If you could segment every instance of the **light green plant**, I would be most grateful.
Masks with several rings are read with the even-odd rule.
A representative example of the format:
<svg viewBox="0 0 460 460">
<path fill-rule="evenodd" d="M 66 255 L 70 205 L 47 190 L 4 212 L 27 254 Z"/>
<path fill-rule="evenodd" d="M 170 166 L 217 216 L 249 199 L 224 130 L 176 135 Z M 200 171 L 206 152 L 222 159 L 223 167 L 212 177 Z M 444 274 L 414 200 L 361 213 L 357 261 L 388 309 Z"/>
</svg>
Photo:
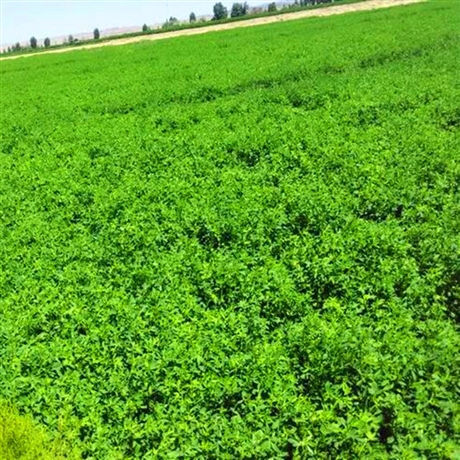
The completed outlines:
<svg viewBox="0 0 460 460">
<path fill-rule="evenodd" d="M 54 460 L 77 459 L 76 455 L 64 441 L 57 438 L 53 439 L 45 430 L 32 420 L 30 416 L 20 415 L 17 410 L 6 404 L 0 404 L 0 458 L 7 460 Z"/>
</svg>

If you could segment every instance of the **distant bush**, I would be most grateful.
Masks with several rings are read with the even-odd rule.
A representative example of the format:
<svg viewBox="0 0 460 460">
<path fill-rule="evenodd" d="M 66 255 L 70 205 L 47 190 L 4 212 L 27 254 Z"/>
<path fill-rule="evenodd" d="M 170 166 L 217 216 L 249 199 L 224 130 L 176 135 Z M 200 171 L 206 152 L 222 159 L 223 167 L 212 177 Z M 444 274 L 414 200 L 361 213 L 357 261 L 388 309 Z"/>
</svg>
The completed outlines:
<svg viewBox="0 0 460 460">
<path fill-rule="evenodd" d="M 194 12 L 192 12 L 191 14 L 190 12 L 189 21 L 191 23 L 197 22 L 196 21 L 196 16 Z"/>
<path fill-rule="evenodd" d="M 36 47 L 37 49 L 37 40 L 33 35 L 30 39 L 30 44 L 31 48 L 35 49 Z"/>
<path fill-rule="evenodd" d="M 271 12 L 275 12 L 277 11 L 277 7 L 275 2 L 273 2 L 268 5 L 268 11 Z"/>
<path fill-rule="evenodd" d="M 95 28 L 93 32 L 94 39 L 97 40 L 100 38 L 100 32 L 98 28 Z"/>
<path fill-rule="evenodd" d="M 45 38 L 44 43 L 45 48 L 51 47 L 50 46 L 50 38 L 46 37 L 48 38 Z"/>
<path fill-rule="evenodd" d="M 150 29 L 148 25 L 146 24 L 145 23 L 142 27 L 142 31 L 145 32 L 149 31 Z"/>
</svg>

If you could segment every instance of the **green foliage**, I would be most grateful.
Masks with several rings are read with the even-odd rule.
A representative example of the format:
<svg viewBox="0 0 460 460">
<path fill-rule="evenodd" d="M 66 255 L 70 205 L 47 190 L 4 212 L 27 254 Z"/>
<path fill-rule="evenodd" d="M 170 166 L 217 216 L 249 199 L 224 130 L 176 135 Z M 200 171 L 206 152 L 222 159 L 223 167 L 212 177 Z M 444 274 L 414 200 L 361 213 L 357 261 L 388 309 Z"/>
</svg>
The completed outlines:
<svg viewBox="0 0 460 460">
<path fill-rule="evenodd" d="M 10 406 L 5 404 L 0 404 L 0 458 L 10 460 L 55 460 L 74 459 L 78 458 L 76 454 L 72 452 L 69 446 L 64 440 L 57 438 L 53 440 L 44 430 L 32 421 L 30 417 L 22 416 Z"/>
<path fill-rule="evenodd" d="M 231 11 L 231 16 L 232 18 L 236 17 L 240 17 L 246 15 L 247 13 L 248 7 L 247 3 L 233 3 Z"/>
<path fill-rule="evenodd" d="M 144 32 L 148 32 L 150 29 L 148 25 L 146 24 L 145 23 L 142 27 L 142 31 Z"/>
<path fill-rule="evenodd" d="M 275 2 L 273 2 L 268 5 L 268 12 L 275 12 L 277 11 L 277 7 Z"/>
<path fill-rule="evenodd" d="M 49 38 L 47 38 L 49 37 L 45 38 L 44 43 L 45 48 L 51 47 L 50 46 L 51 43 Z"/>
<path fill-rule="evenodd" d="M 196 16 L 194 12 L 191 12 L 189 18 L 189 22 L 191 23 L 195 23 L 196 21 Z"/>
<path fill-rule="evenodd" d="M 171 16 L 167 21 L 166 20 L 162 27 L 163 29 L 168 28 L 172 28 L 178 23 L 178 19 L 174 17 Z"/>
<path fill-rule="evenodd" d="M 31 37 L 30 40 L 30 44 L 31 48 L 35 49 L 36 47 L 37 49 L 37 39 L 35 37 Z"/>
<path fill-rule="evenodd" d="M 214 15 L 213 16 L 213 20 L 222 20 L 227 18 L 228 16 L 228 11 L 226 7 L 220 2 L 219 2 L 214 5 L 213 10 Z"/>
<path fill-rule="evenodd" d="M 460 307 L 460 163 L 459 10 L 452 2 L 428 3 L 358 14 L 313 19 L 156 42 L 5 61 L 0 68 L 2 86 L 0 184 L 0 395 L 55 433 L 64 419 L 64 432 L 82 452 L 82 458 L 107 459 L 200 458 L 313 459 L 454 459 L 459 457 Z"/>
<path fill-rule="evenodd" d="M 100 38 L 100 32 L 98 28 L 95 28 L 93 32 L 93 37 L 96 41 L 97 40 Z"/>
</svg>

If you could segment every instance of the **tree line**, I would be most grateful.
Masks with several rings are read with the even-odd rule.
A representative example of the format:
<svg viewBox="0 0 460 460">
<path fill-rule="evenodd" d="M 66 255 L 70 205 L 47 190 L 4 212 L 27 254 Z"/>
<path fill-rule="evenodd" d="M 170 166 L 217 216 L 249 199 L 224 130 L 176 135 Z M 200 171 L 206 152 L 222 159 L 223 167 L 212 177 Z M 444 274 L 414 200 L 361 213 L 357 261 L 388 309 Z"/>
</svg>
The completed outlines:
<svg viewBox="0 0 460 460">
<path fill-rule="evenodd" d="M 37 38 L 34 36 L 32 36 L 29 41 L 29 46 L 22 46 L 18 41 L 15 45 L 9 46 L 3 50 L 3 53 L 7 53 L 19 51 L 29 48 L 30 49 L 36 49 L 40 47 Z M 78 38 L 74 38 L 71 34 L 66 37 L 63 44 L 67 44 L 71 45 L 76 43 L 80 40 Z M 47 36 L 43 41 L 43 48 L 49 48 L 51 45 L 51 39 Z M 93 32 L 93 39 L 97 41 L 100 37 L 100 32 L 98 28 L 95 28 Z"/>
<path fill-rule="evenodd" d="M 221 21 L 229 18 L 236 18 L 245 16 L 250 14 L 249 7 L 247 2 L 241 3 L 233 3 L 230 13 L 221 1 L 213 5 L 213 12 L 212 21 Z M 295 0 L 293 4 L 283 5 L 282 10 L 290 9 L 299 7 L 303 7 L 326 3 L 331 3 L 335 0 Z M 19 42 L 3 50 L 3 53 L 9 53 L 29 49 L 36 49 L 40 47 L 36 37 L 32 36 L 29 41 L 29 45 L 23 47 Z M 176 17 L 171 17 L 162 24 L 162 29 L 171 29 L 176 27 L 181 23 Z M 72 35 L 68 35 L 63 44 L 68 45 L 76 44 L 79 40 Z M 268 4 L 266 11 L 270 13 L 278 12 L 277 3 L 273 2 Z M 189 16 L 189 24 L 196 23 L 198 19 L 194 12 L 191 12 Z M 93 40 L 99 40 L 101 36 L 99 29 L 95 28 L 93 32 Z M 42 47 L 48 49 L 51 45 L 51 39 L 48 37 L 44 39 Z M 142 27 L 142 32 L 147 33 L 151 31 L 150 25 L 144 24 Z M 204 22 L 205 18 L 200 20 Z"/>
</svg>

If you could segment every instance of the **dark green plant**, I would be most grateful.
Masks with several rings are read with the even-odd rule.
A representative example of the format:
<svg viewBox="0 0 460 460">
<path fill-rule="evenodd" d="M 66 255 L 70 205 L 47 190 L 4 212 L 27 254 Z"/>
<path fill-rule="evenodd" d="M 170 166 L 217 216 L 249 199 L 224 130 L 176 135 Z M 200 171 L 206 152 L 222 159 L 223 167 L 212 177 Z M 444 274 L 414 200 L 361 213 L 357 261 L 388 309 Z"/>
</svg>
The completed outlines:
<svg viewBox="0 0 460 460">
<path fill-rule="evenodd" d="M 214 15 L 213 16 L 213 20 L 220 20 L 224 19 L 228 17 L 228 11 L 226 7 L 220 2 L 214 5 L 213 10 Z"/>
<path fill-rule="evenodd" d="M 248 7 L 247 3 L 233 3 L 231 11 L 231 16 L 232 18 L 236 17 L 240 17 L 246 15 L 247 13 Z"/>
</svg>

